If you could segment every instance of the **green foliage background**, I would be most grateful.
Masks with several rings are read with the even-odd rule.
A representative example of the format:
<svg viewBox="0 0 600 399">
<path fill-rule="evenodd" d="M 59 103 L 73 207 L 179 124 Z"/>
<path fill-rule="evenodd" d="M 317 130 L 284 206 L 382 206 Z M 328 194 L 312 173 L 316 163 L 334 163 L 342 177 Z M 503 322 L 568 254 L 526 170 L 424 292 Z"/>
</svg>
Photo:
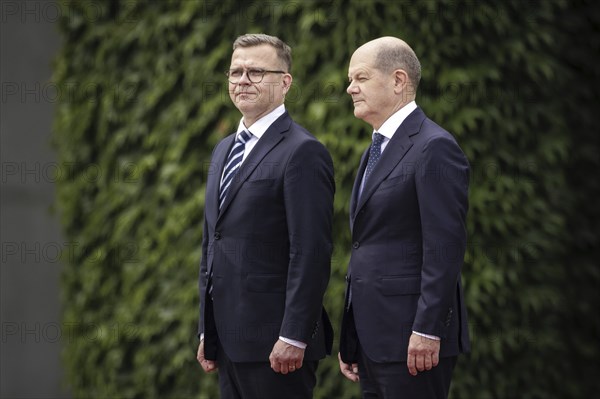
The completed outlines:
<svg viewBox="0 0 600 399">
<path fill-rule="evenodd" d="M 343 277 L 349 252 L 348 203 L 356 166 L 370 138 L 368 125 L 354 118 L 346 90 L 348 58 L 360 44 L 383 35 L 399 36 L 411 44 L 423 64 L 423 78 L 417 101 L 431 118 L 454 134 L 472 163 L 468 244 L 464 273 L 474 351 L 459 360 L 452 388 L 453 398 L 508 398 L 591 397 L 599 391 L 600 322 L 597 313 L 600 277 L 597 226 L 599 144 L 597 122 L 600 49 L 600 15 L 594 1 L 316 1 L 98 1 L 64 1 L 60 27 L 65 43 L 55 63 L 55 81 L 64 89 L 56 116 L 54 138 L 61 162 L 70 166 L 58 182 L 58 203 L 66 236 L 79 245 L 67 256 L 63 282 L 64 323 L 74 327 L 64 353 L 69 385 L 77 398 L 216 398 L 216 377 L 204 375 L 196 363 L 197 283 L 205 183 L 212 146 L 235 129 L 240 116 L 229 100 L 223 71 L 228 67 L 233 39 L 246 32 L 276 34 L 292 46 L 294 86 L 286 103 L 292 116 L 316 135 L 331 151 L 336 168 L 335 249 L 331 281 L 325 301 L 337 328 L 343 301 Z M 342 379 L 334 356 L 320 364 L 317 398 L 358 398 L 358 387 Z"/>
</svg>

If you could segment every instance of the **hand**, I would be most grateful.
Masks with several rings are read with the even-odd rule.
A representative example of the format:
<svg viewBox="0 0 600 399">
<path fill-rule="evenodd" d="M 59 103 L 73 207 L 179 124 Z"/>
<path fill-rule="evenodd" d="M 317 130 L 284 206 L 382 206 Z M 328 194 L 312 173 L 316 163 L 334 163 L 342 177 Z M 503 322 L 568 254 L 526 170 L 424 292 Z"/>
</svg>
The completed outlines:
<svg viewBox="0 0 600 399">
<path fill-rule="evenodd" d="M 302 367 L 302 364 L 305 350 L 279 340 L 275 344 L 269 358 L 272 369 L 277 373 L 286 374 L 289 372 L 293 372 Z"/>
<path fill-rule="evenodd" d="M 210 373 L 218 369 L 217 363 L 216 361 L 210 360 L 205 359 L 204 352 L 204 340 L 201 340 L 198 348 L 197 355 L 197 360 L 200 364 L 202 368 L 206 373 Z"/>
<path fill-rule="evenodd" d="M 412 334 L 409 340 L 407 362 L 407 366 L 411 375 L 415 376 L 418 374 L 417 371 L 422 372 L 426 370 L 430 370 L 434 367 L 438 365 L 439 361 L 440 341 L 425 337 L 412 333 Z"/>
<path fill-rule="evenodd" d="M 354 382 L 355 382 L 359 381 L 358 368 L 358 364 L 354 363 L 351 365 L 344 363 L 341 358 L 341 356 L 338 352 L 338 357 L 340 370 L 343 375 L 348 379 Z"/>
</svg>

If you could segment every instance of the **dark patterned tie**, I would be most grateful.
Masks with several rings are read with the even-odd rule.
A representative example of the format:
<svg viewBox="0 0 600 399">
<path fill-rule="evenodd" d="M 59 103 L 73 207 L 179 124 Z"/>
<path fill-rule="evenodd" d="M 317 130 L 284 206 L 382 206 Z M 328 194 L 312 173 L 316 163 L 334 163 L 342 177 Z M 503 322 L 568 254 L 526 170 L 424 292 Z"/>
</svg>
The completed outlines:
<svg viewBox="0 0 600 399">
<path fill-rule="evenodd" d="M 245 149 L 245 144 L 252 136 L 252 134 L 244 129 L 238 136 L 228 156 L 224 170 L 225 170 L 223 176 L 220 187 L 219 202 L 219 210 L 221 209 L 231 184 L 240 167 Z"/>
<path fill-rule="evenodd" d="M 381 155 L 381 145 L 384 139 L 384 136 L 376 132 L 374 135 L 372 144 L 370 149 L 368 161 L 364 177 L 363 187 L 366 182 L 372 171 L 375 165 L 378 161 Z"/>
</svg>

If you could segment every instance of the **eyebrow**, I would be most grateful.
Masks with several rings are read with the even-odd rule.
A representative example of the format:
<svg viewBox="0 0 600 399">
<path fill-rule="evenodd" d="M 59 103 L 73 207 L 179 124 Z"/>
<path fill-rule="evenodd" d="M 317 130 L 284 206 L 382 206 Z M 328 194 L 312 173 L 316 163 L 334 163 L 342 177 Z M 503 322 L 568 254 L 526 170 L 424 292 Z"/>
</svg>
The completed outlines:
<svg viewBox="0 0 600 399">
<path fill-rule="evenodd" d="M 268 69 L 265 67 L 253 66 L 248 68 L 240 67 L 231 67 L 228 69 L 233 70 L 264 70 Z"/>
<path fill-rule="evenodd" d="M 354 76 L 356 78 L 364 77 L 368 77 L 368 75 L 367 73 L 363 71 L 359 71 L 353 75 L 349 74 L 348 77 L 349 80 L 352 80 Z"/>
</svg>

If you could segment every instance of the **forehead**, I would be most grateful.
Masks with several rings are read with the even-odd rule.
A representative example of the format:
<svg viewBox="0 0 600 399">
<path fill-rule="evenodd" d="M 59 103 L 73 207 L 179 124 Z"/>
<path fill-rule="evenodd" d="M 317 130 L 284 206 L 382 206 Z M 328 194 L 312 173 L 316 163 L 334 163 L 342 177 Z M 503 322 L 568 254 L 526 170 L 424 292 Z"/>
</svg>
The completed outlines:
<svg viewBox="0 0 600 399">
<path fill-rule="evenodd" d="M 372 73 L 375 68 L 374 64 L 375 56 L 372 51 L 362 50 L 364 49 L 358 49 L 352 56 L 349 65 L 348 73 L 350 77 L 362 73 Z"/>
<path fill-rule="evenodd" d="M 249 47 L 240 47 L 233 51 L 231 62 L 231 66 L 273 66 L 278 62 L 276 50 L 272 46 L 265 44 L 262 45 Z"/>
</svg>

